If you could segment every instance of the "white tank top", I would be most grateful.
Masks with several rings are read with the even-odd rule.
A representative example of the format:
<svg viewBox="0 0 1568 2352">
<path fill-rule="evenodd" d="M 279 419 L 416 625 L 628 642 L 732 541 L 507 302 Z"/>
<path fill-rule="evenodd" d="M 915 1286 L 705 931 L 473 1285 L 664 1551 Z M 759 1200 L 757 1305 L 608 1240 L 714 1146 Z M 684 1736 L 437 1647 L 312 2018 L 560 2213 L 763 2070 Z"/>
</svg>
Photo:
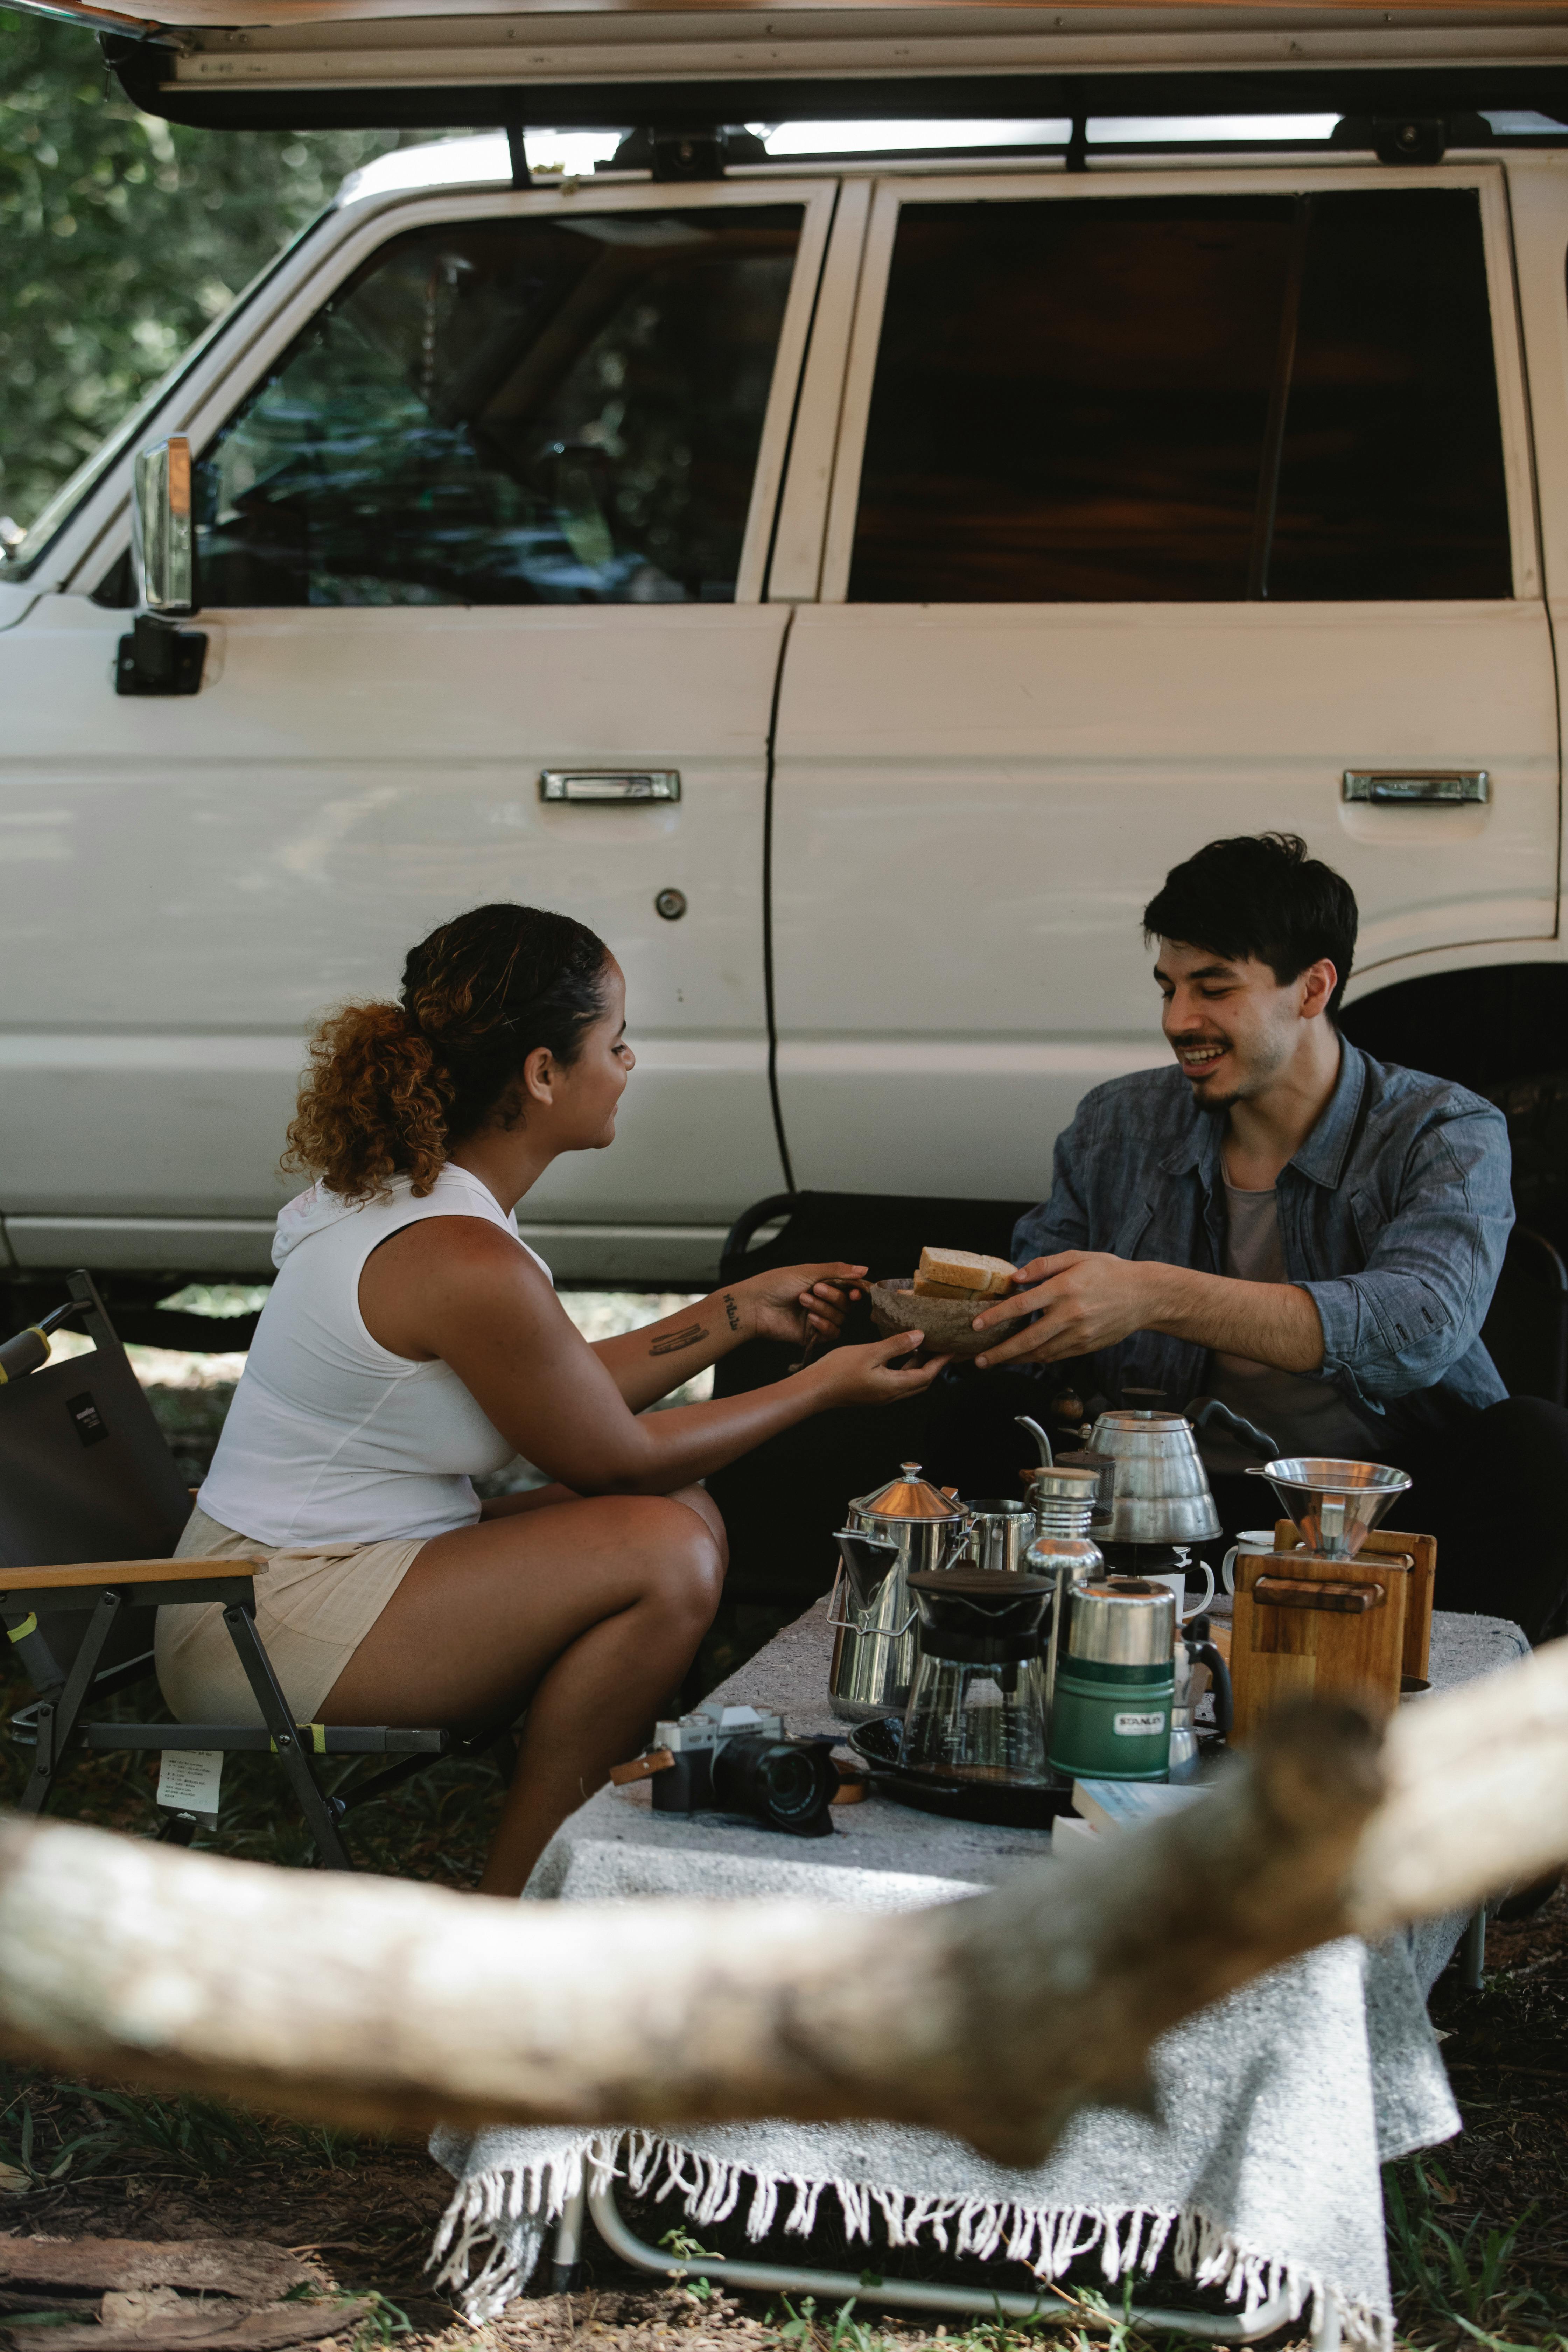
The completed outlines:
<svg viewBox="0 0 1568 2352">
<path fill-rule="evenodd" d="M 198 1504 L 219 1523 L 274 1549 L 366 1543 L 395 1538 L 429 1538 L 474 1522 L 479 1508 L 470 1479 L 501 1471 L 516 1455 L 451 1369 L 440 1360 L 422 1363 L 393 1354 L 373 1339 L 360 1314 L 360 1272 L 374 1247 L 408 1224 L 435 1216 L 475 1216 L 501 1227 L 526 1251 L 514 1222 L 478 1177 L 448 1162 L 427 1196 L 416 1199 L 408 1178 L 394 1179 L 388 1197 L 352 1204 L 315 1185 L 280 1212 L 272 1255 L 280 1270 L 261 1316 Z"/>
</svg>

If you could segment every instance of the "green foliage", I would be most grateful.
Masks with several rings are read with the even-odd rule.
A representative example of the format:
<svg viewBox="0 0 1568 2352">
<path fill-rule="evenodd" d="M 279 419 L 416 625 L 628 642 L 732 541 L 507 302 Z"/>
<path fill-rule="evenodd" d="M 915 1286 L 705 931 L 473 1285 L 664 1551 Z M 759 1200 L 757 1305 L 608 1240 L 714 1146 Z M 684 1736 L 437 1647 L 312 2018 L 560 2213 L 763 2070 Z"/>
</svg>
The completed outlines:
<svg viewBox="0 0 1568 2352">
<path fill-rule="evenodd" d="M 659 2245 L 682 2259 L 712 2262 L 721 2259 L 710 2250 L 702 2248 L 698 2241 L 688 2232 L 678 2227 L 665 2233 L 659 2241 Z M 691 2278 L 682 2270 L 670 2274 L 689 2299 L 699 2304 L 714 2296 L 716 2289 L 712 2281 L 704 2274 Z"/>
<path fill-rule="evenodd" d="M 368 2298 L 371 2307 L 356 2329 L 353 2340 L 355 2352 L 375 2352 L 375 2347 L 389 2346 L 395 2336 L 411 2332 L 411 2322 L 404 2309 L 378 2292 L 373 2292 Z"/>
<path fill-rule="evenodd" d="M 1426 2158 L 1388 2165 L 1383 2172 L 1389 2252 L 1402 2342 L 1468 2339 L 1498 2352 L 1522 2352 L 1527 2346 L 1543 2352 L 1568 2352 L 1561 2300 L 1542 2292 L 1516 2251 L 1528 2212 L 1505 2229 L 1486 2226 L 1478 2215 L 1463 2228 L 1441 2217 L 1455 2201 L 1455 2193 L 1441 2166 Z"/>
<path fill-rule="evenodd" d="M 891 2340 L 885 2333 L 855 2317 L 855 2299 L 848 2299 L 835 2313 L 819 2315 L 815 2296 L 804 2295 L 798 2305 L 783 2297 L 783 2307 L 787 2318 L 773 2322 L 780 2343 L 795 2347 L 795 2352 L 891 2352 Z"/>
<path fill-rule="evenodd" d="M 1031 2316 L 1009 2320 L 997 2305 L 994 2318 L 971 2320 L 966 2326 L 938 2325 L 926 2347 L 940 2342 L 945 2352 L 1148 2352 L 1155 2345 L 1169 2352 L 1199 2352 L 1198 2341 L 1181 2336 L 1143 2329 L 1132 2313 L 1133 2282 L 1125 2279 L 1119 2306 L 1096 2291 L 1049 2287 L 1045 2292 L 1054 2299 Z M 794 2352 L 896 2352 L 908 2338 L 895 2336 L 856 2316 L 856 2299 L 852 2297 L 831 2313 L 819 2311 L 815 2297 L 804 2294 L 797 2303 L 781 2297 L 783 2318 L 775 2308 L 767 2320 L 778 2342 Z M 879 2278 L 865 2273 L 861 2283 L 871 2288 L 882 2284 Z M 1516 2347 L 1501 2347 L 1496 2352 L 1516 2352 Z"/>
<path fill-rule="evenodd" d="M 434 134 L 369 131 L 311 133 L 200 131 L 141 114 L 105 72 L 95 37 L 76 27 L 0 9 L 0 507 L 27 523 L 71 472 L 278 250 L 321 209 L 343 174 L 379 152 Z"/>
</svg>

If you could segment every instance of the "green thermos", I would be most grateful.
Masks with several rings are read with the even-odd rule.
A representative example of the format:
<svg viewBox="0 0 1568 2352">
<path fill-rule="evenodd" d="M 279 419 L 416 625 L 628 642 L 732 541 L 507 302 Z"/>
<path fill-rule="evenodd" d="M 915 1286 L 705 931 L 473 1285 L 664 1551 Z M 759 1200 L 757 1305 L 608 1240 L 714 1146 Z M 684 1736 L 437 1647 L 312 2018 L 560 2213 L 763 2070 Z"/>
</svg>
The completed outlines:
<svg viewBox="0 0 1568 2352">
<path fill-rule="evenodd" d="M 1068 1611 L 1065 1639 L 1058 1648 L 1049 1738 L 1049 1763 L 1056 1771 L 1076 1779 L 1163 1780 L 1168 1778 L 1174 1685 L 1175 1600 L 1168 1585 L 1131 1578 L 1083 1583 L 1067 1591 Z"/>
</svg>

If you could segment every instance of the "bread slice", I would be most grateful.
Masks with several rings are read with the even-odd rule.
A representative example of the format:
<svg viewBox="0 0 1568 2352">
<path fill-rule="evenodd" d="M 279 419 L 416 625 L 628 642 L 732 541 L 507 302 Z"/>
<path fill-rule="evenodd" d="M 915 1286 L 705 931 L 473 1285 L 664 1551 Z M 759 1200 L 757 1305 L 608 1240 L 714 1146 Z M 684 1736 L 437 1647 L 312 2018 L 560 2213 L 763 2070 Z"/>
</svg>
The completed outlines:
<svg viewBox="0 0 1568 2352">
<path fill-rule="evenodd" d="M 912 1284 L 912 1292 L 915 1297 L 926 1298 L 976 1302 L 985 1297 L 987 1294 L 966 1288 L 960 1288 L 949 1284 L 933 1282 L 917 1274 Z"/>
<path fill-rule="evenodd" d="M 929 1246 L 922 1248 L 916 1284 L 940 1285 L 946 1290 L 967 1296 L 1002 1296 L 1011 1291 L 1015 1269 L 1007 1261 L 958 1249 L 945 1249 Z M 938 1295 L 928 1288 L 921 1295 Z"/>
</svg>

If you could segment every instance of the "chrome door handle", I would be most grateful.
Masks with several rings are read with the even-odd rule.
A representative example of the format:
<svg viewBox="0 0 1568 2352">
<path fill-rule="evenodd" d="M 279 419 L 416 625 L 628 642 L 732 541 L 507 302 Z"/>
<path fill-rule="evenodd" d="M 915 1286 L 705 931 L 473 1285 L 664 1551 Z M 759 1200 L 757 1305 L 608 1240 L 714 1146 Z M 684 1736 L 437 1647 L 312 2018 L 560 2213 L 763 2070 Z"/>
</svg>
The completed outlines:
<svg viewBox="0 0 1568 2352">
<path fill-rule="evenodd" d="M 1362 772 L 1346 770 L 1342 781 L 1342 800 L 1346 803 L 1429 805 L 1489 804 L 1491 788 L 1488 771 L 1408 772 Z"/>
<path fill-rule="evenodd" d="M 679 771 L 545 771 L 540 776 L 540 799 L 551 803 L 676 803 L 681 799 L 681 782 Z"/>
</svg>

